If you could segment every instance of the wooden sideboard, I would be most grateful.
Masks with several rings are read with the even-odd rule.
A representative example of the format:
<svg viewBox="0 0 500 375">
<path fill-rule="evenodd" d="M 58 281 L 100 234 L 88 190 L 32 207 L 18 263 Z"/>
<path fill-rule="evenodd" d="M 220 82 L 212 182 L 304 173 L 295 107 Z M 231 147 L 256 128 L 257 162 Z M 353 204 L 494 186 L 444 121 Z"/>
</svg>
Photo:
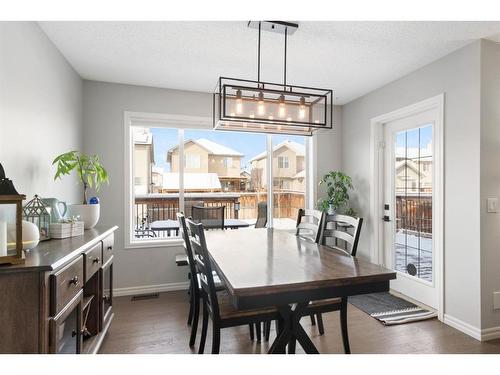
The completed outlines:
<svg viewBox="0 0 500 375">
<path fill-rule="evenodd" d="M 26 253 L 26 263 L 19 265 L 0 265 L 0 353 L 94 353 L 98 351 L 112 321 L 114 232 L 118 227 L 97 227 L 85 231 L 83 236 L 45 241 Z"/>
</svg>

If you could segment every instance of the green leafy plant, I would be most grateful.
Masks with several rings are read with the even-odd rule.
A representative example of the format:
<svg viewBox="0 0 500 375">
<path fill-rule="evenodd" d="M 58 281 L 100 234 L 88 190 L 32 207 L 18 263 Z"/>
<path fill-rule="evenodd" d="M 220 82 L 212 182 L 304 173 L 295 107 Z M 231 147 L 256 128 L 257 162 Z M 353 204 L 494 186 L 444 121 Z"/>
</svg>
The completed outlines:
<svg viewBox="0 0 500 375">
<path fill-rule="evenodd" d="M 318 201 L 318 208 L 326 213 L 331 205 L 336 212 L 349 201 L 349 190 L 353 189 L 352 181 L 351 177 L 340 171 L 330 171 L 319 181 L 319 185 L 326 185 L 327 198 Z"/>
<path fill-rule="evenodd" d="M 101 164 L 97 155 L 90 155 L 77 151 L 69 151 L 71 152 L 64 153 L 56 157 L 51 165 L 57 165 L 57 171 L 54 177 L 54 180 L 61 179 L 65 175 L 69 175 L 74 169 L 83 185 L 83 204 L 87 204 L 87 191 L 89 187 L 99 191 L 100 187 L 105 183 L 109 183 L 109 177 L 107 172 Z"/>
<path fill-rule="evenodd" d="M 344 215 L 355 217 L 359 216 L 358 215 L 357 211 L 356 211 L 351 207 L 347 208 L 344 212 Z"/>
</svg>

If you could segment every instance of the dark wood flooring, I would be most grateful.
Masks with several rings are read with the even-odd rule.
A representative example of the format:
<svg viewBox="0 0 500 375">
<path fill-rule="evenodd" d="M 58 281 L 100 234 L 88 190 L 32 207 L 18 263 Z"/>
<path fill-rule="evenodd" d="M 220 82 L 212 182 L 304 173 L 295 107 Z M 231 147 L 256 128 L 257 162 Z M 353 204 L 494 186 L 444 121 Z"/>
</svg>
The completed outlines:
<svg viewBox="0 0 500 375">
<path fill-rule="evenodd" d="M 169 292 L 160 294 L 158 299 L 131 301 L 131 297 L 123 297 L 115 298 L 114 303 L 115 318 L 101 349 L 100 353 L 193 353 L 188 344 L 190 328 L 186 324 L 188 309 L 186 292 Z M 387 327 L 351 305 L 349 305 L 349 330 L 352 353 L 477 353 L 500 353 L 500 339 L 487 342 L 480 342 L 440 322 L 436 319 L 408 324 Z M 321 353 L 343 353 L 341 341 L 338 312 L 323 315 L 326 332 L 324 336 L 319 336 L 317 328 L 312 326 L 309 319 L 303 319 L 302 323 Z M 221 353 L 266 353 L 270 343 L 250 341 L 248 326 L 223 329 L 221 337 Z M 209 329 L 205 351 L 209 353 L 211 348 L 211 329 Z M 275 338 L 274 325 L 270 342 Z M 200 338 L 198 333 L 196 349 Z M 297 352 L 303 352 L 298 345 Z"/>
</svg>

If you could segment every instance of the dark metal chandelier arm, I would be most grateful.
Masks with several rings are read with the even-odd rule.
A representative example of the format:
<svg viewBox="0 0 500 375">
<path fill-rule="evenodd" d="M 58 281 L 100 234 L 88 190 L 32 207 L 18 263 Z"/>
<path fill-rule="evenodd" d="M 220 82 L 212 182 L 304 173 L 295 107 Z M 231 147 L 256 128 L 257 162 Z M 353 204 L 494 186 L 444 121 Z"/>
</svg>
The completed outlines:
<svg viewBox="0 0 500 375">
<path fill-rule="evenodd" d="M 260 68 L 261 50 L 261 22 L 259 22 L 258 33 L 258 62 L 257 77 L 257 81 L 260 82 Z"/>
<path fill-rule="evenodd" d="M 287 41 L 288 27 L 285 27 L 285 34 L 284 53 L 284 77 L 283 84 L 285 87 L 285 91 L 286 89 L 286 84 L 287 66 Z"/>
</svg>

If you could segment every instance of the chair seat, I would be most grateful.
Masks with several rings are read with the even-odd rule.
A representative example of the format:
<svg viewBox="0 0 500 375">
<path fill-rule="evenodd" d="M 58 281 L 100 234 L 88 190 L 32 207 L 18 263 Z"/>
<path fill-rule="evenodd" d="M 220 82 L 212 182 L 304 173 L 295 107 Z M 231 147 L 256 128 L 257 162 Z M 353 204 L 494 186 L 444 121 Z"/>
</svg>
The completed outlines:
<svg viewBox="0 0 500 375">
<path fill-rule="evenodd" d="M 304 316 L 314 314 L 318 314 L 327 312 L 336 311 L 340 310 L 341 306 L 341 298 L 331 298 L 329 299 L 319 300 L 315 301 L 311 301 L 303 313 Z"/>
<path fill-rule="evenodd" d="M 189 265 L 188 256 L 185 254 L 177 254 L 175 257 L 175 261 L 177 266 L 185 266 Z"/>
<path fill-rule="evenodd" d="M 277 308 L 271 307 L 262 309 L 242 310 L 237 310 L 231 302 L 229 295 L 225 290 L 216 294 L 219 304 L 220 317 L 222 325 L 233 326 L 236 321 L 241 320 L 243 324 L 255 323 L 270 320 L 274 320 L 279 318 L 279 314 Z"/>
</svg>

